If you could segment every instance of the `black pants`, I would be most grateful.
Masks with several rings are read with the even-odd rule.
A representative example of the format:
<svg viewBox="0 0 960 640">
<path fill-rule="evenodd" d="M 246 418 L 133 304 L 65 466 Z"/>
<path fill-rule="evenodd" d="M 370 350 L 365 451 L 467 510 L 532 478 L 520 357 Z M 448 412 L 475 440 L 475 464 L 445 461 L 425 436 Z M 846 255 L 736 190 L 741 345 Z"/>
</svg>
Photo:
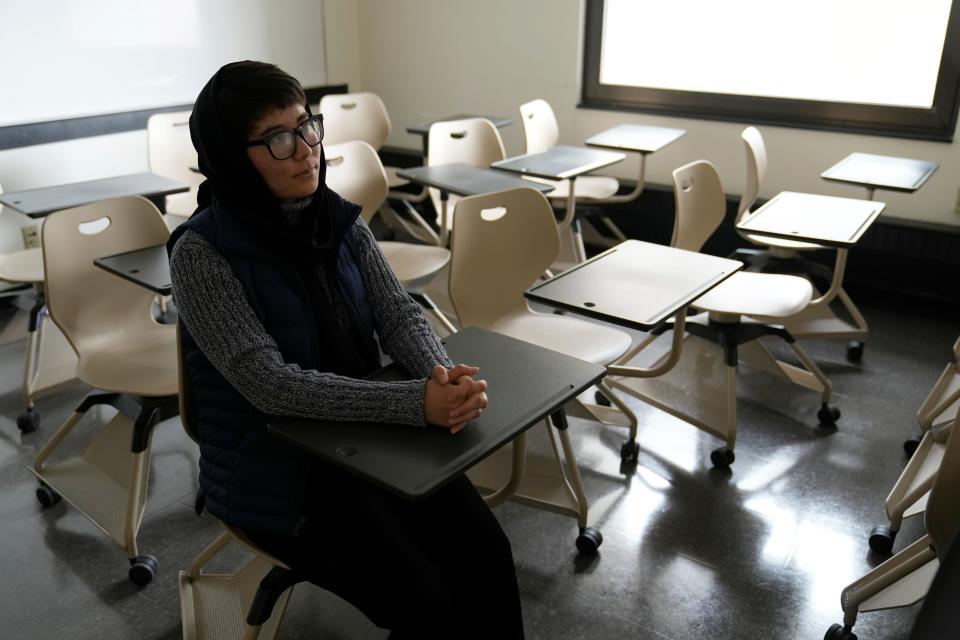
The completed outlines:
<svg viewBox="0 0 960 640">
<path fill-rule="evenodd" d="M 349 601 L 381 628 L 392 629 L 391 639 L 463 638 L 506 639 L 523 638 L 521 609 L 510 543 L 488 507 L 466 477 L 461 476 L 425 500 L 409 502 L 325 464 L 317 469 L 308 489 L 307 520 L 298 537 L 291 537 L 246 531 L 251 540 L 315 584 Z"/>
</svg>

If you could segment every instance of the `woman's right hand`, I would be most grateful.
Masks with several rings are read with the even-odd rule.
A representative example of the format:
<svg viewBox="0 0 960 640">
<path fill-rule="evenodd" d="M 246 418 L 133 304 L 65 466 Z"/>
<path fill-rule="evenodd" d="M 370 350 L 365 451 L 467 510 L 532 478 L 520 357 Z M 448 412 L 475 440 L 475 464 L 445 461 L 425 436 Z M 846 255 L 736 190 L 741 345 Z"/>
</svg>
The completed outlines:
<svg viewBox="0 0 960 640">
<path fill-rule="evenodd" d="M 427 422 L 448 429 L 453 433 L 461 431 L 471 419 L 478 417 L 487 404 L 486 390 L 487 384 L 485 380 L 473 380 L 467 373 L 478 373 L 478 368 L 459 365 L 450 370 L 438 364 L 433 370 L 430 378 L 427 382 L 424 403 L 424 414 Z"/>
</svg>

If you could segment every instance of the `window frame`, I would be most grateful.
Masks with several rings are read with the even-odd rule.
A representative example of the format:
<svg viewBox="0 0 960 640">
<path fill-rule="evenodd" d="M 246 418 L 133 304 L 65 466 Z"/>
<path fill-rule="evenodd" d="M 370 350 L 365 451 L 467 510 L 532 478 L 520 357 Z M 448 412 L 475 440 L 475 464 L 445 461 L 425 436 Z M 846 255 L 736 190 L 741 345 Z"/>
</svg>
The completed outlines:
<svg viewBox="0 0 960 640">
<path fill-rule="evenodd" d="M 680 117 L 750 123 L 948 142 L 952 143 L 960 101 L 960 0 L 952 0 L 933 103 L 930 108 L 922 108 L 737 95 L 600 84 L 600 69 L 604 0 L 586 0 L 582 91 L 580 108 L 641 112 Z"/>
</svg>

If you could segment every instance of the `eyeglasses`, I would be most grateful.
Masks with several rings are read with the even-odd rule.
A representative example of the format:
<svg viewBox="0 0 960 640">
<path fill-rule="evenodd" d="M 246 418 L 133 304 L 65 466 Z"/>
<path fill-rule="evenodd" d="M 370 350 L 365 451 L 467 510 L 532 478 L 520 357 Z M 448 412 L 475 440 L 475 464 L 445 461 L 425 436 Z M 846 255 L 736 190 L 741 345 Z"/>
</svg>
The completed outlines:
<svg viewBox="0 0 960 640">
<path fill-rule="evenodd" d="M 298 128 L 278 131 L 272 133 L 259 139 L 248 142 L 246 147 L 259 146 L 266 146 L 270 154 L 274 159 L 283 160 L 290 158 L 295 154 L 297 145 L 297 136 L 301 138 L 308 147 L 315 147 L 322 141 L 324 133 L 322 113 L 306 119 Z"/>
</svg>

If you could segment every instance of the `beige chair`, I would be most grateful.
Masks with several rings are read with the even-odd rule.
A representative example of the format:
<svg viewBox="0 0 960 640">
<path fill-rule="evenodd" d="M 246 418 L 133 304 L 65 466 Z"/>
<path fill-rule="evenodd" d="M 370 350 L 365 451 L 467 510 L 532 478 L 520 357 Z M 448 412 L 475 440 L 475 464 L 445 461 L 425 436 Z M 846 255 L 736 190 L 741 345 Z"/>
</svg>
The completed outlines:
<svg viewBox="0 0 960 640">
<path fill-rule="evenodd" d="M 376 151 L 368 144 L 359 140 L 326 146 L 325 153 L 327 167 L 326 184 L 347 200 L 361 205 L 363 219 L 369 224 L 374 215 L 380 210 L 387 193 L 387 177 Z M 456 329 L 432 300 L 422 289 L 450 261 L 450 252 L 446 248 L 402 242 L 380 241 L 379 245 L 397 278 L 415 300 L 429 310 L 450 333 L 454 333 Z"/>
<path fill-rule="evenodd" d="M 645 154 L 639 154 L 639 171 L 635 188 L 628 193 L 618 195 L 620 185 L 618 180 L 612 177 L 587 175 L 578 177 L 574 183 L 574 193 L 577 203 L 587 205 L 620 204 L 631 202 L 638 198 L 644 187 L 646 158 Z M 559 144 L 559 126 L 554 112 L 549 103 L 541 99 L 537 99 L 519 106 L 525 137 L 525 153 L 530 154 L 546 151 Z M 547 196 L 553 205 L 558 208 L 565 208 L 568 202 L 570 186 L 570 180 L 554 181 L 536 178 L 527 178 L 540 182 L 556 187 Z M 610 245 L 627 240 L 626 234 L 608 217 L 599 211 L 597 218 L 613 236 L 613 241 L 606 243 Z M 602 238 L 603 234 L 593 234 L 597 238 Z M 585 220 L 586 224 L 590 225 L 590 220 Z"/>
<path fill-rule="evenodd" d="M 828 405 L 831 393 L 831 383 L 787 330 L 776 323 L 801 311 L 809 302 L 813 288 L 807 280 L 793 276 L 745 272 L 738 272 L 692 303 L 702 313 L 687 319 L 682 359 L 671 373 L 657 378 L 607 380 L 610 386 L 639 398 L 724 440 L 727 445 L 713 451 L 710 458 L 714 466 L 724 468 L 733 463 L 736 434 L 736 383 L 738 362 L 743 359 L 756 369 L 765 370 L 821 394 L 822 404 L 817 416 L 821 424 L 833 425 L 839 417 L 839 411 Z M 724 220 L 726 201 L 717 171 L 708 161 L 696 161 L 673 171 L 676 203 L 676 217 L 671 246 L 697 252 Z M 797 366 L 779 360 L 768 351 L 759 339 L 776 336 L 787 344 L 802 366 Z M 664 325 L 629 355 L 634 358 L 657 334 L 670 329 L 670 325 Z"/>
<path fill-rule="evenodd" d="M 198 158 L 190 137 L 189 124 L 190 111 L 155 113 L 148 120 L 147 127 L 148 149 L 148 161 L 151 172 L 184 182 L 190 186 L 190 191 L 166 196 L 165 207 L 168 224 L 175 226 L 192 215 L 197 206 L 197 190 L 204 177 L 192 169 L 198 167 Z"/>
<path fill-rule="evenodd" d="M 841 594 L 841 606 L 844 613 L 843 625 L 833 624 L 824 636 L 824 640 L 857 640 L 852 630 L 859 613 L 913 605 L 926 596 L 941 561 L 960 530 L 960 435 L 959 419 L 955 418 L 944 450 L 942 462 L 931 489 L 924 520 L 927 533 L 918 540 L 844 589 Z"/>
<path fill-rule="evenodd" d="M 957 368 L 960 361 L 960 337 L 952 349 L 954 359 L 945 369 L 918 411 L 917 418 L 921 431 L 921 437 L 908 439 L 903 445 L 910 459 L 885 501 L 885 509 L 890 524 L 874 527 L 869 538 L 869 547 L 876 552 L 887 556 L 892 552 L 895 539 L 904 519 L 923 513 L 926 508 L 930 490 L 943 459 L 947 438 L 958 413 L 957 409 L 960 402 L 960 375 Z"/>
<path fill-rule="evenodd" d="M 389 137 L 392 127 L 386 107 L 380 97 L 370 92 L 329 94 L 322 97 L 318 107 L 324 118 L 324 143 L 331 145 L 357 140 L 366 142 L 378 152 Z M 403 229 L 412 236 L 424 242 L 435 243 L 433 232 L 411 203 L 425 201 L 427 197 L 426 188 L 414 193 L 393 190 L 408 185 L 408 181 L 397 176 L 398 167 L 386 166 L 385 171 L 388 179 L 389 197 L 402 201 L 410 220 L 398 214 L 385 204 L 380 206 L 385 222 Z"/>
<path fill-rule="evenodd" d="M 817 250 L 832 250 L 820 245 L 748 233 L 742 235 L 753 244 L 765 247 L 761 250 L 740 249 L 733 256 L 749 262 L 755 269 L 767 272 L 797 273 L 826 287 L 823 293 L 816 298 L 796 317 L 784 319 L 784 323 L 794 336 L 801 338 L 848 339 L 847 358 L 855 363 L 861 360 L 868 331 L 866 320 L 842 287 L 848 253 L 848 249 L 837 249 L 833 270 L 802 257 L 802 253 Z M 746 155 L 746 179 L 744 191 L 739 203 L 736 222 L 739 223 L 748 216 L 759 195 L 759 190 L 767 171 L 767 151 L 761 134 L 756 127 L 748 127 L 741 132 Z M 838 303 L 851 320 L 852 324 L 838 318 L 830 307 Z"/>
<path fill-rule="evenodd" d="M 93 265 L 95 258 L 162 244 L 169 238 L 168 228 L 156 207 L 141 197 L 124 197 L 62 211 L 48 217 L 43 229 L 45 287 L 50 317 L 68 339 L 78 357 L 78 378 L 94 389 L 41 449 L 32 470 L 41 482 L 36 495 L 44 506 L 53 506 L 62 496 L 126 551 L 130 561 L 129 578 L 138 585 L 148 584 L 157 573 L 157 559 L 139 553 L 136 537 L 144 512 L 149 476 L 152 427 L 177 413 L 176 347 L 174 326 L 157 324 L 152 315 L 154 293 Z M 57 461 L 48 460 L 89 409 L 98 405 L 110 405 L 118 411 L 80 455 Z"/>
<path fill-rule="evenodd" d="M 43 257 L 41 248 L 35 247 L 0 255 L 0 281 L 18 285 L 16 291 L 26 288 L 32 288 L 34 292 L 33 304 L 29 313 L 27 331 L 27 341 L 21 391 L 24 412 L 17 416 L 16 424 L 22 433 L 34 432 L 39 426 L 40 416 L 36 410 L 34 401 L 40 396 L 76 379 L 76 356 L 59 329 L 47 322 L 47 309 L 45 303 L 43 284 L 44 280 Z M 4 210 L 0 204 L 0 214 Z"/>
<path fill-rule="evenodd" d="M 631 345 L 631 337 L 622 331 L 571 317 L 532 311 L 522 293 L 535 283 L 555 259 L 559 249 L 559 238 L 553 212 L 545 197 L 534 189 L 521 188 L 464 198 L 458 201 L 454 214 L 456 232 L 453 236 L 449 286 L 449 294 L 461 326 L 478 326 L 585 360 L 604 365 L 620 357 Z M 594 553 L 602 540 L 597 530 L 587 526 L 588 504 L 562 413 L 546 420 L 546 430 L 552 446 L 553 456 L 545 457 L 525 451 L 525 439 L 514 440 L 512 455 L 504 448 L 469 471 L 470 478 L 482 489 L 491 493 L 489 500 L 493 505 L 509 497 L 576 518 L 580 529 L 577 546 L 582 553 Z M 635 417 L 627 410 L 628 418 L 635 422 Z"/>
<path fill-rule="evenodd" d="M 431 125 L 429 133 L 428 166 L 437 166 L 455 163 L 464 163 L 483 168 L 489 167 L 491 163 L 505 159 L 505 152 L 503 143 L 495 124 L 484 118 L 467 118 L 467 119 L 438 122 Z M 438 242 L 441 246 L 446 246 L 453 226 L 451 216 L 460 196 L 450 194 L 444 202 L 441 190 L 429 187 L 428 191 L 437 216 L 436 223 L 441 232 Z"/>
<path fill-rule="evenodd" d="M 180 571 L 179 579 L 183 640 L 270 640 L 275 637 L 295 584 L 301 581 L 289 567 L 256 546 L 241 531 L 223 524 L 225 530 L 196 557 L 188 572 Z M 184 367 L 183 354 L 179 344 L 179 324 L 177 334 L 179 401 L 181 421 L 188 436 L 199 445 L 200 430 L 194 394 Z M 234 574 L 204 572 L 204 567 L 232 541 L 236 541 L 253 554 L 252 558 Z M 248 611 L 245 620 L 242 611 Z"/>
</svg>

